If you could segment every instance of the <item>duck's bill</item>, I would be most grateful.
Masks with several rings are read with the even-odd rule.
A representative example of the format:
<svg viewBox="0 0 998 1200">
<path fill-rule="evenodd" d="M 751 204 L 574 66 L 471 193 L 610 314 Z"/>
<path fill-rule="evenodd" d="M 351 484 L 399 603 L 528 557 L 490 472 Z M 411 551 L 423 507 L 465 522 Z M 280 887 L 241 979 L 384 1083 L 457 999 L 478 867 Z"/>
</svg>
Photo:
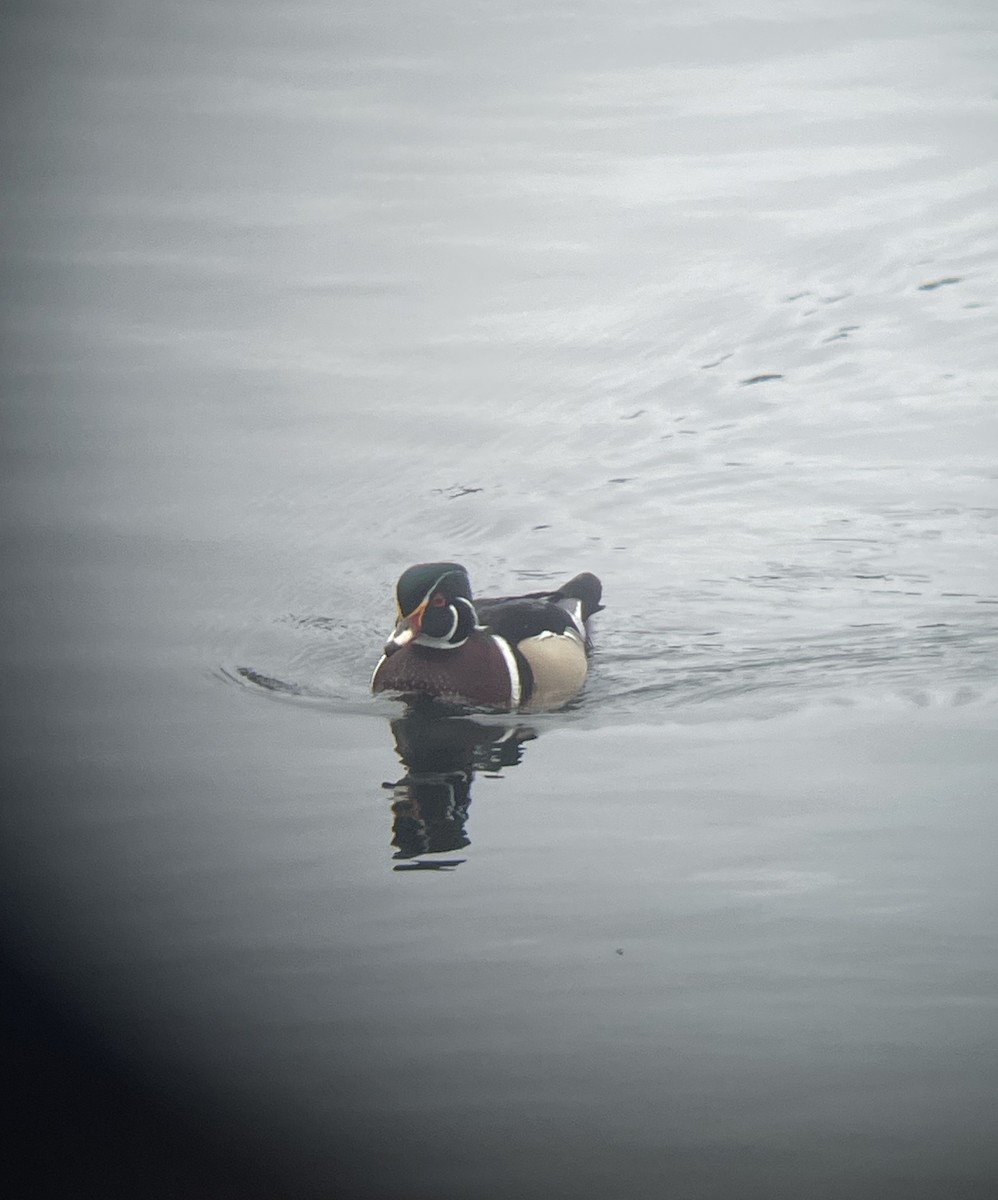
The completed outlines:
<svg viewBox="0 0 998 1200">
<path fill-rule="evenodd" d="M 384 656 L 390 656 L 413 640 L 421 631 L 422 616 L 426 605 L 422 605 L 408 616 L 400 620 L 384 647 Z"/>
</svg>

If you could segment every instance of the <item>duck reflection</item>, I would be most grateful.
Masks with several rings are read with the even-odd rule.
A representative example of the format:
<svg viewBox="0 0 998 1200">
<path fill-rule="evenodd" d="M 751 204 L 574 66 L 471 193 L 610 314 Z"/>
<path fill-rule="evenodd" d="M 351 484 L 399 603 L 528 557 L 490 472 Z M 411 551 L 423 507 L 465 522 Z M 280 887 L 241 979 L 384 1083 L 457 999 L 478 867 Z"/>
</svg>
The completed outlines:
<svg viewBox="0 0 998 1200">
<path fill-rule="evenodd" d="M 456 868 L 464 859 L 419 861 L 418 855 L 453 853 L 471 844 L 465 829 L 471 797 L 471 785 L 478 770 L 493 776 L 521 761 L 524 743 L 537 737 L 532 729 L 519 725 L 488 724 L 466 717 L 452 717 L 433 711 L 411 710 L 407 715 L 390 721 L 396 750 L 407 772 L 397 781 L 381 785 L 392 792 L 394 860 L 400 860 L 395 870 L 443 870 Z"/>
</svg>

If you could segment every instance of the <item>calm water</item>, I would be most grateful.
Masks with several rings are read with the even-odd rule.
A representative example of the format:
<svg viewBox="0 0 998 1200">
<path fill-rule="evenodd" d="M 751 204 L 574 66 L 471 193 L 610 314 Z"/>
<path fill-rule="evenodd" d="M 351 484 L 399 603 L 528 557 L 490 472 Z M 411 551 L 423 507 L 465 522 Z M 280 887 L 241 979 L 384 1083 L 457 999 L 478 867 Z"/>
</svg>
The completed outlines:
<svg viewBox="0 0 998 1200">
<path fill-rule="evenodd" d="M 996 22 L 985 2 L 611 4 L 129 3 L 22 8 L 5 20 L 3 452 L 7 915 L 11 947 L 75 1003 L 96 1044 L 187 1120 L 224 1129 L 231 1168 L 261 1172 L 238 1195 L 495 1200 L 518 1198 L 991 1197 L 998 1186 L 998 940 L 996 919 L 998 574 Z M 419 724 L 366 687 L 393 615 L 392 582 L 411 561 L 462 560 L 479 592 L 530 590 L 588 568 L 605 581 L 591 681 L 571 711 L 521 720 Z M 217 1194 L 157 1171 L 132 1147 L 128 1168 L 163 1195 Z"/>
</svg>

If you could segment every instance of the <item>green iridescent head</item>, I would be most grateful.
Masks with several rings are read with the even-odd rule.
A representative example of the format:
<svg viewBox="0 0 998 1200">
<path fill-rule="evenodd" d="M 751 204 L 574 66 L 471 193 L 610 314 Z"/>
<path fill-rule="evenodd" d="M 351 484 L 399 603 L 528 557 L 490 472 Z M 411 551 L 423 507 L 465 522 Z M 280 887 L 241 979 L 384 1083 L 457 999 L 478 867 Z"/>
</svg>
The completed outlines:
<svg viewBox="0 0 998 1200">
<path fill-rule="evenodd" d="M 422 606 L 434 604 L 434 598 L 439 596 L 446 606 L 459 597 L 471 600 L 471 588 L 467 572 L 462 565 L 451 562 L 438 562 L 414 565 L 403 572 L 398 581 L 396 590 L 399 618 L 408 617 Z"/>
</svg>

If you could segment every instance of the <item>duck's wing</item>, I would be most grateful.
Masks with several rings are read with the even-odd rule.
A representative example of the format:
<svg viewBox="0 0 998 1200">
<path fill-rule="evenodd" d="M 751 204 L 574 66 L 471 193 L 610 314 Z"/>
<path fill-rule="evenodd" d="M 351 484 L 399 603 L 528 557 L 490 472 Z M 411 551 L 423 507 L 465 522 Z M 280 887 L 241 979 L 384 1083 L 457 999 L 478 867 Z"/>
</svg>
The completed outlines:
<svg viewBox="0 0 998 1200">
<path fill-rule="evenodd" d="M 587 636 L 586 624 L 590 616 L 601 610 L 601 584 L 598 578 L 590 573 L 581 573 L 557 590 L 531 593 L 521 596 L 478 599 L 475 603 L 480 622 L 494 633 L 515 645 L 521 640 L 548 632 L 562 634 L 573 628 L 584 640 Z"/>
<path fill-rule="evenodd" d="M 547 632 L 562 634 L 569 630 L 579 631 L 572 614 L 560 605 L 549 599 L 550 593 L 540 593 L 531 596 L 507 597 L 477 600 L 475 605 L 480 623 L 492 633 L 502 638 L 514 646 L 524 640 Z"/>
</svg>

